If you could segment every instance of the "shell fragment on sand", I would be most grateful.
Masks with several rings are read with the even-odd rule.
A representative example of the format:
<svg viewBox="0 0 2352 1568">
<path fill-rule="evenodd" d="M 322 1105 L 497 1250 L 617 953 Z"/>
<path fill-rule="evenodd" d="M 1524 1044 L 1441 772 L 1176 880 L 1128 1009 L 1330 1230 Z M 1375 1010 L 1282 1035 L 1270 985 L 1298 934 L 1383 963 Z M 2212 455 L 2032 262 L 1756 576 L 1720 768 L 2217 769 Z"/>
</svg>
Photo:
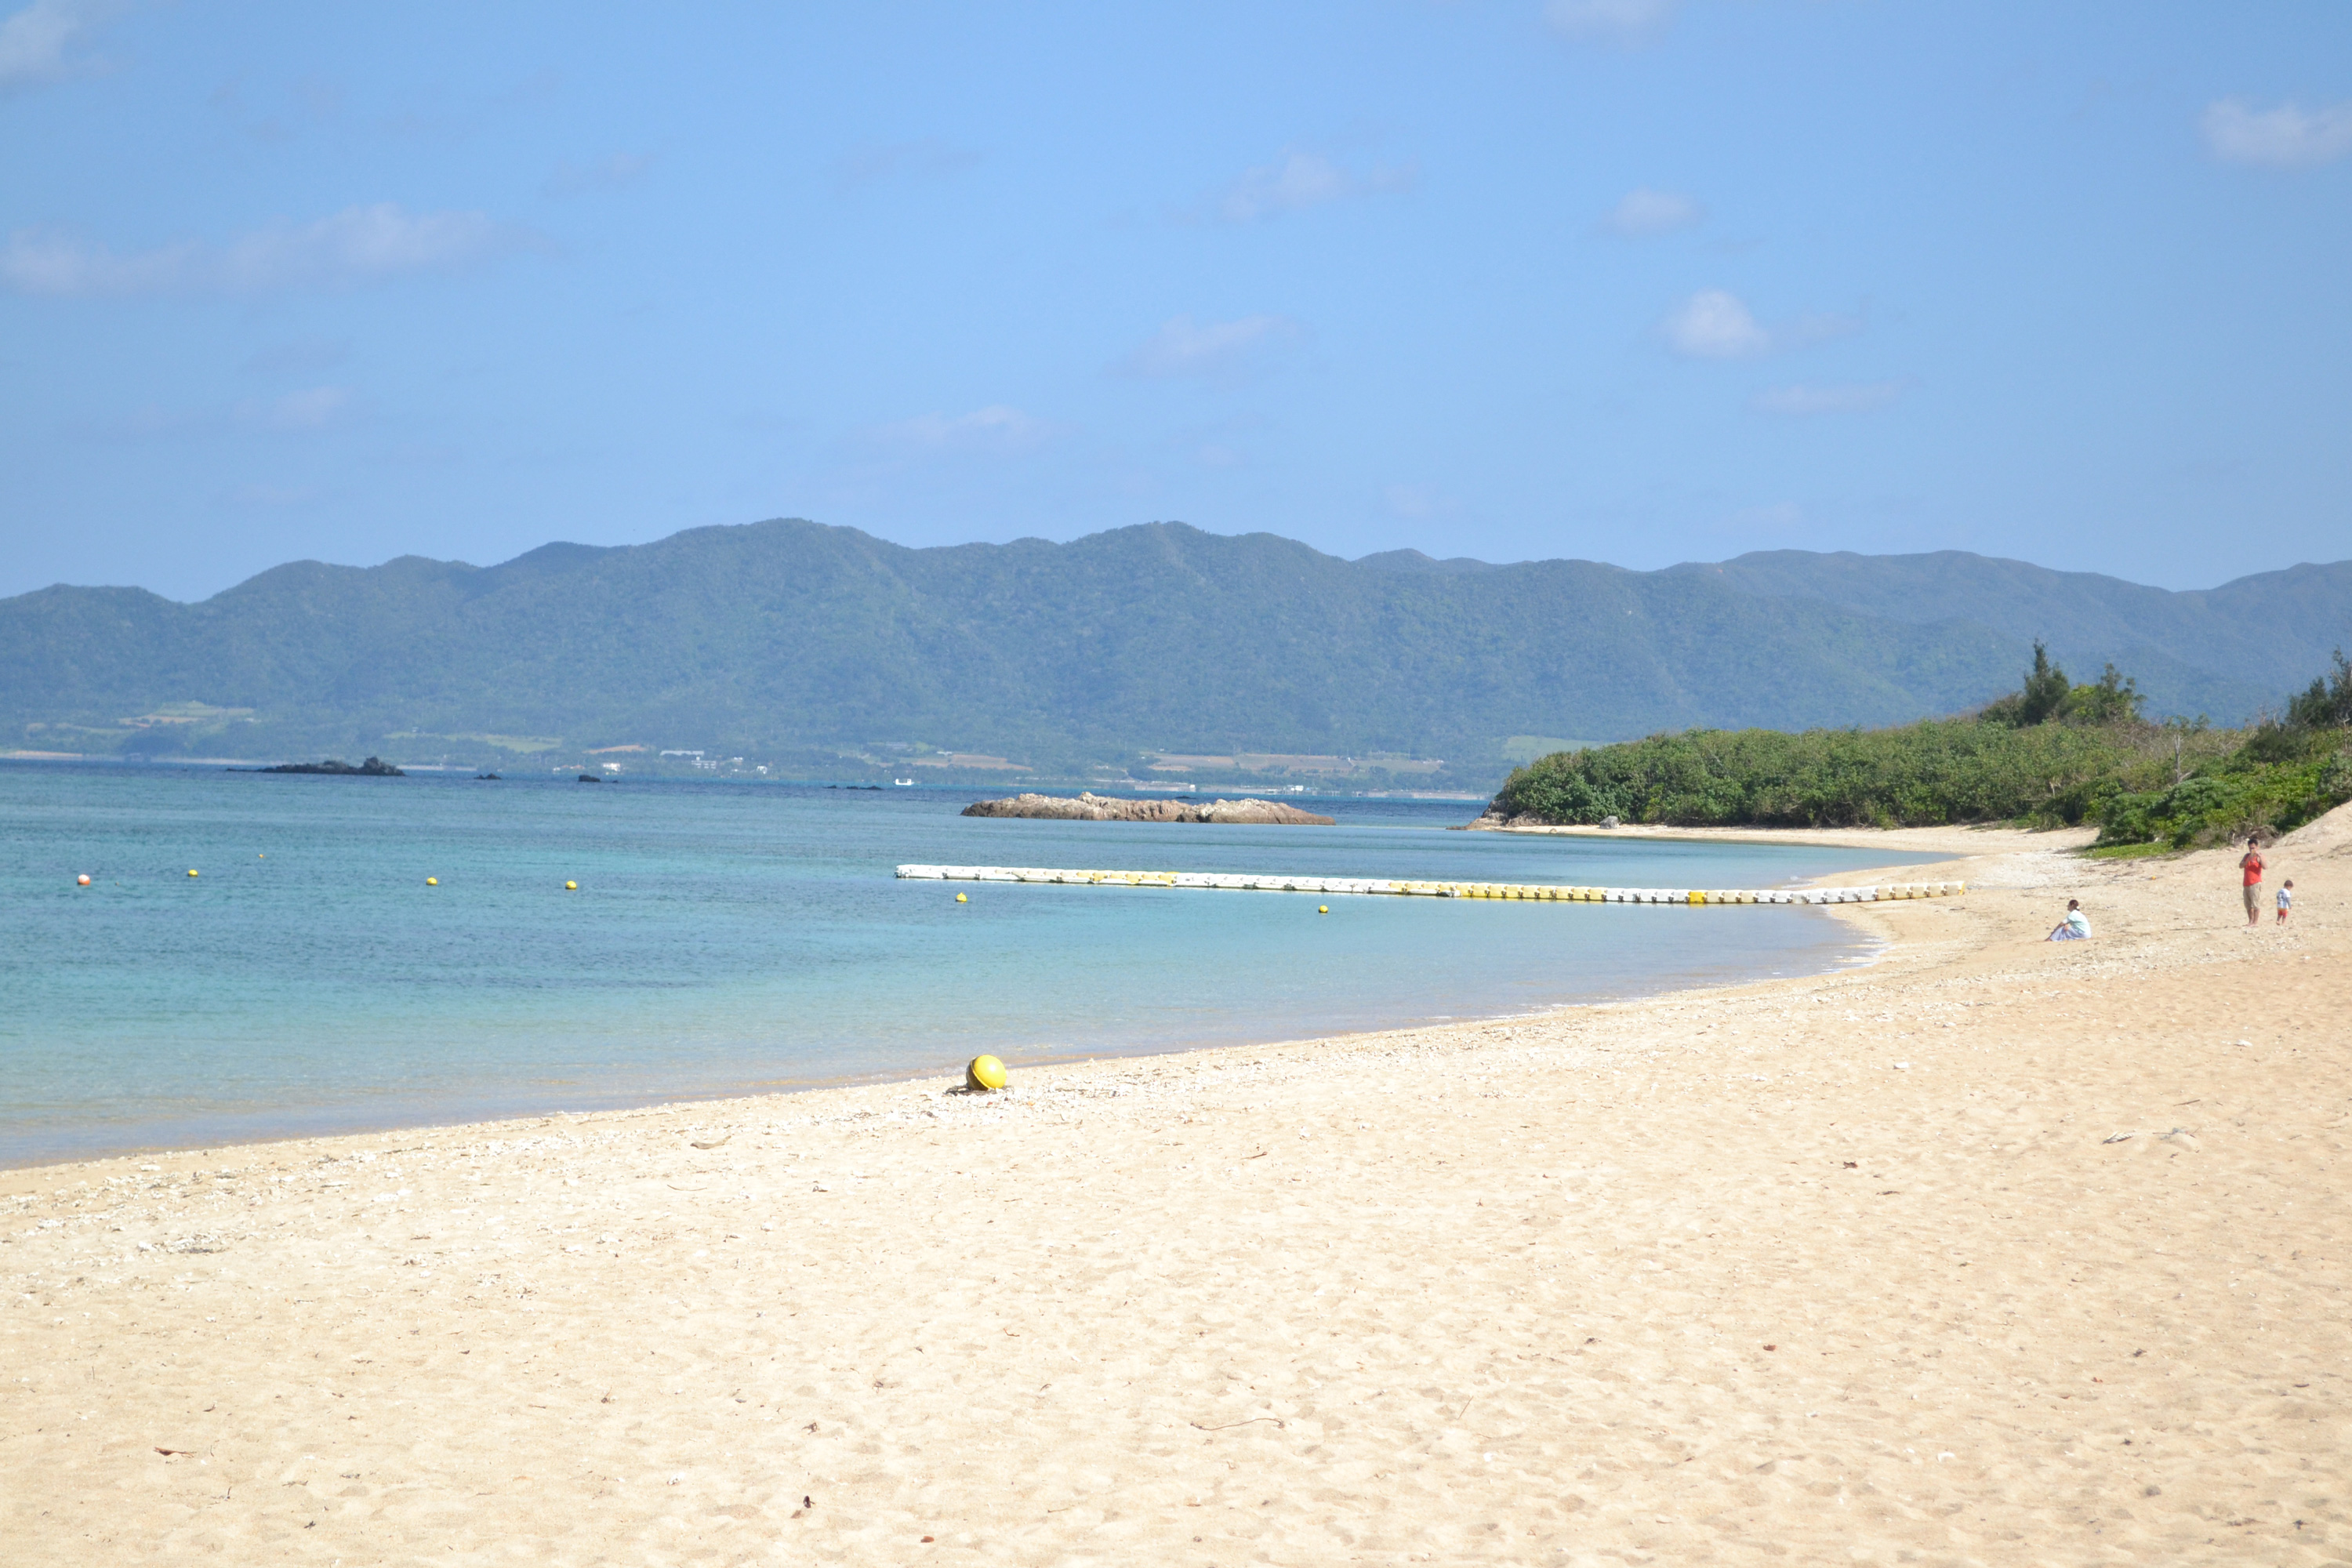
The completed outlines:
<svg viewBox="0 0 2352 1568">
<path fill-rule="evenodd" d="M 1022 883 L 1160 889 L 1277 891 L 1321 894 L 1416 896 L 1500 899 L 1553 902 L 1660 904 L 1695 908 L 1717 905 L 1825 905 L 1957 896 L 1966 891 L 1965 882 L 1935 882 L 1815 889 L 1615 889 L 1549 884 L 1517 884 L 1149 870 L 1110 870 L 905 864 L 895 868 L 900 879 Z"/>
</svg>

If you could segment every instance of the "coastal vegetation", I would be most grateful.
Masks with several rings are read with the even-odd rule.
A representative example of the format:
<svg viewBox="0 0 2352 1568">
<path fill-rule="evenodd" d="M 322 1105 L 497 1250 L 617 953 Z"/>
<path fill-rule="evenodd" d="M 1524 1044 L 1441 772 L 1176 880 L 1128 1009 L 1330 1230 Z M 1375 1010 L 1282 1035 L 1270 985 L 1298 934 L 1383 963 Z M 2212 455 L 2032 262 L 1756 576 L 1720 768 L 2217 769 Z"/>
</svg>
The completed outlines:
<svg viewBox="0 0 2352 1568">
<path fill-rule="evenodd" d="M 1882 729 L 1694 730 L 1551 754 L 1512 773 L 1494 804 L 1497 816 L 1552 824 L 1598 824 L 1605 819 L 1679 826 L 1894 826 L 2005 822 L 2041 826 L 2096 823 L 2102 847 L 2195 847 L 2241 833 L 2286 831 L 2352 796 L 2352 668 L 2339 650 L 2330 671 L 2288 702 L 2284 714 L 2241 729 L 2217 729 L 2200 721 L 2147 721 L 2136 685 L 2109 664 L 2097 681 L 2072 684 L 2040 643 L 2020 689 L 1971 714 Z"/>
</svg>

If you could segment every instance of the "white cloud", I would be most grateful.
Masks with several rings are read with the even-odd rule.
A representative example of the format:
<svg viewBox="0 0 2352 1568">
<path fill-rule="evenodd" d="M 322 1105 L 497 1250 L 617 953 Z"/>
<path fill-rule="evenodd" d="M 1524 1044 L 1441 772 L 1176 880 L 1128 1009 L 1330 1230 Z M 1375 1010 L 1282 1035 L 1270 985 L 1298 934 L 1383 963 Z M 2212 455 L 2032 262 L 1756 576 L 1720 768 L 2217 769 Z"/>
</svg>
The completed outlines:
<svg viewBox="0 0 2352 1568">
<path fill-rule="evenodd" d="M 65 72 L 67 49 L 77 36 L 104 18 L 113 6 L 84 0 L 37 0 L 0 21 L 0 89 L 51 79 Z"/>
<path fill-rule="evenodd" d="M 2292 101 L 2261 111 L 2232 97 L 2210 103 L 2200 117 L 2200 128 L 2211 153 L 2224 161 L 2273 167 L 2310 167 L 2331 162 L 2352 152 L 2352 101 L 2308 112 Z"/>
<path fill-rule="evenodd" d="M 1637 237 L 1664 233 L 1696 225 L 1705 217 L 1704 208 L 1693 199 L 1680 194 L 1643 189 L 1629 191 L 1602 220 L 1602 228 L 1623 237 Z"/>
<path fill-rule="evenodd" d="M 1258 314 L 1222 322 L 1197 323 L 1191 315 L 1175 316 L 1121 362 L 1118 368 L 1130 374 L 1152 378 L 1195 376 L 1232 380 L 1263 367 L 1269 356 L 1297 342 L 1304 334 L 1297 322 L 1279 315 Z"/>
<path fill-rule="evenodd" d="M 1744 302 L 1726 290 L 1709 289 L 1696 292 L 1665 320 L 1664 330 L 1669 344 L 1678 353 L 1690 357 L 1726 359 L 1759 355 L 1772 346 L 1772 336 L 1758 322 Z"/>
<path fill-rule="evenodd" d="M 1671 26 L 1678 8 L 1677 0 L 1549 0 L 1545 8 L 1545 20 L 1556 33 L 1573 41 L 1633 46 L 1649 42 Z"/>
<path fill-rule="evenodd" d="M 19 229 L 0 250 L 0 285 L 22 293 L 63 297 L 110 297 L 172 293 L 245 293 L 362 283 L 414 272 L 449 268 L 475 261 L 511 244 L 516 238 L 480 212 L 408 213 L 394 203 L 352 207 L 305 226 L 278 225 L 235 238 L 223 247 L 190 239 L 129 255 L 118 255 L 104 246 L 42 231 Z"/>
<path fill-rule="evenodd" d="M 17 292 L 55 296 L 121 295 L 166 291 L 181 286 L 191 274 L 203 247 L 187 240 L 129 258 L 117 257 L 101 247 L 37 230 L 18 230 L 12 234 L 5 249 L 0 251 L 0 282 Z"/>
<path fill-rule="evenodd" d="M 874 434 L 881 445 L 910 450 L 940 453 L 956 452 L 1008 453 L 1025 451 L 1041 446 L 1059 433 L 1060 426 L 1004 405 L 991 405 L 957 416 L 932 413 L 879 427 Z"/>
<path fill-rule="evenodd" d="M 637 181 L 653 164 L 650 156 L 623 153 L 616 153 L 582 165 L 562 161 L 546 181 L 543 189 L 549 195 L 566 196 L 591 192 L 616 190 Z"/>
<path fill-rule="evenodd" d="M 1662 328 L 1670 348 L 1685 357 L 1717 359 L 1748 358 L 1769 352 L 1796 348 L 1859 332 L 1864 324 L 1860 317 L 1817 314 L 1801 317 L 1769 329 L 1758 321 L 1745 302 L 1725 289 L 1706 289 L 1694 294 L 1666 318 Z"/>
<path fill-rule="evenodd" d="M 1408 190 L 1418 175 L 1413 164 L 1355 174 L 1314 151 L 1287 150 L 1276 163 L 1247 169 L 1213 204 L 1214 215 L 1223 221 L 1235 223 L 1255 221 L 1358 195 Z"/>
<path fill-rule="evenodd" d="M 1791 384 L 1765 389 L 1750 399 L 1750 406 L 1759 412 L 1786 416 L 1867 412 L 1890 405 L 1900 396 L 1904 386 L 1897 381 L 1822 384 Z"/>
</svg>

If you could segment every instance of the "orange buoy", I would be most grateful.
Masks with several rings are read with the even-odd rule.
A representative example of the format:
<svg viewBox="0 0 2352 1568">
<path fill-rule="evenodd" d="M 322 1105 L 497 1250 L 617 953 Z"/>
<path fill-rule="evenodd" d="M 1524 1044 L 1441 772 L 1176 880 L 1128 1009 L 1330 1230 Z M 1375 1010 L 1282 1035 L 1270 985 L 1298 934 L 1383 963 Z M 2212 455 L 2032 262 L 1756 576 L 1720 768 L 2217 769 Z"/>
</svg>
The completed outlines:
<svg viewBox="0 0 2352 1568">
<path fill-rule="evenodd" d="M 78 886 L 88 887 L 92 883 L 89 875 L 83 874 L 77 877 Z"/>
</svg>

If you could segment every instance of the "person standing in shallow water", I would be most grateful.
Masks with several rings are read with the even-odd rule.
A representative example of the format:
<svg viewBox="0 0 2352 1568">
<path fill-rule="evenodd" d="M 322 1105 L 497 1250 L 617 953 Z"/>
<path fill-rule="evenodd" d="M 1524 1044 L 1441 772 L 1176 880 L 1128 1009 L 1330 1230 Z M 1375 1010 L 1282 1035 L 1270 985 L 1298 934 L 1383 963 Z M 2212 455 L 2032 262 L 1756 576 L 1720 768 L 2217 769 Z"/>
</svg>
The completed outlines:
<svg viewBox="0 0 2352 1568">
<path fill-rule="evenodd" d="M 2249 930 L 2259 926 L 2260 900 L 2264 868 L 2256 837 L 2250 835 L 2245 854 L 2240 863 L 2242 873 L 2243 899 Z"/>
</svg>

